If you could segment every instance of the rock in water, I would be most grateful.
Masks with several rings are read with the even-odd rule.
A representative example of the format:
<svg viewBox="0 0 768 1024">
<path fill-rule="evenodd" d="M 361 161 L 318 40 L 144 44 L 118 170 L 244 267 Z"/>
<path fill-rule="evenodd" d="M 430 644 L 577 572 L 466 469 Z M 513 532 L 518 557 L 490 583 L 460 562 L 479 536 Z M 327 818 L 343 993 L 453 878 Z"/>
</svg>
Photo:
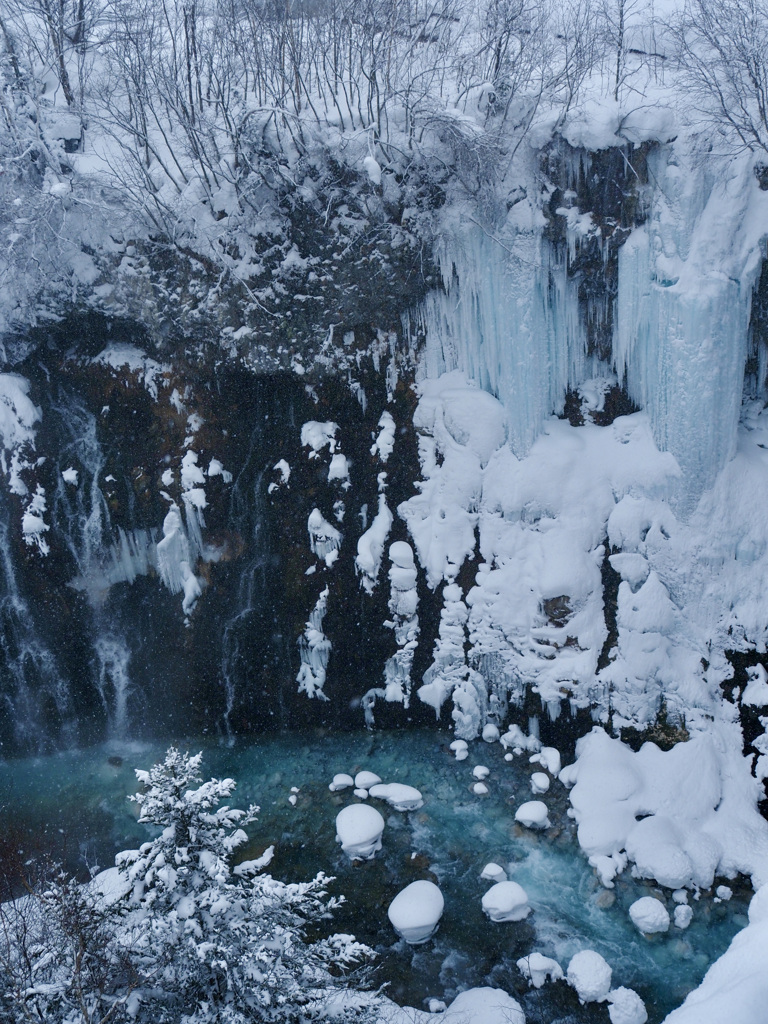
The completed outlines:
<svg viewBox="0 0 768 1024">
<path fill-rule="evenodd" d="M 368 860 L 373 858 L 382 845 L 381 840 L 385 822 L 379 811 L 369 805 L 353 804 L 342 809 L 337 816 L 336 821 L 337 841 L 341 843 L 342 849 L 352 860 Z"/>
<path fill-rule="evenodd" d="M 419 880 L 410 884 L 395 897 L 388 909 L 388 916 L 397 933 L 409 944 L 413 945 L 425 943 L 434 933 L 444 908 L 444 898 L 438 886 L 427 880 Z"/>
</svg>

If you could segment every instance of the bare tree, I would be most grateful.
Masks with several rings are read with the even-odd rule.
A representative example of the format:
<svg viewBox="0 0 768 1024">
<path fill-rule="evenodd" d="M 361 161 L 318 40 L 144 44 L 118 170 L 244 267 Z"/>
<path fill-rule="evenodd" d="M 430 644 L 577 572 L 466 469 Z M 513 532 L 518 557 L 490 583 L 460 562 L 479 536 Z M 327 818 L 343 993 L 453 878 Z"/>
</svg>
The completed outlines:
<svg viewBox="0 0 768 1024">
<path fill-rule="evenodd" d="M 677 48 L 675 61 L 700 118 L 731 138 L 738 148 L 768 153 L 768 8 L 759 0 L 689 0 L 682 16 L 672 28 Z"/>
</svg>

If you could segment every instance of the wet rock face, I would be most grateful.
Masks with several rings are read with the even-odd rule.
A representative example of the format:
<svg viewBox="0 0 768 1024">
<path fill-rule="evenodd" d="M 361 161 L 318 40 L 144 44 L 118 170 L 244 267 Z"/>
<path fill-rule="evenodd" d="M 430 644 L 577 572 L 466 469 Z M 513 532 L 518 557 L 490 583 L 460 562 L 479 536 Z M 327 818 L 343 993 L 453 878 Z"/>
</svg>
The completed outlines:
<svg viewBox="0 0 768 1024">
<path fill-rule="evenodd" d="M 541 166 L 547 181 L 547 200 L 543 209 L 548 222 L 547 235 L 556 245 L 567 264 L 569 276 L 578 280 L 578 294 L 590 352 L 601 359 L 610 362 L 613 331 L 613 310 L 618 288 L 618 253 L 633 227 L 644 222 L 648 200 L 648 182 L 647 159 L 651 148 L 649 144 L 611 148 L 594 153 L 576 150 L 562 139 L 557 139 L 544 153 Z M 589 230 L 575 238 L 568 239 L 568 219 L 565 210 L 590 217 Z"/>
<path fill-rule="evenodd" d="M 117 736 L 244 732 L 305 725 L 360 726 L 360 697 L 382 681 L 384 664 L 397 648 L 387 621 L 386 559 L 372 595 L 363 592 L 354 566 L 358 540 L 375 515 L 381 486 L 392 511 L 410 494 L 418 472 L 410 383 L 369 356 L 353 356 L 347 375 L 313 379 L 294 373 L 255 374 L 237 365 L 193 365 L 182 359 L 94 358 L 111 345 L 118 353 L 137 349 L 147 340 L 140 332 L 102 322 L 100 336 L 91 317 L 83 341 L 70 322 L 71 339 L 59 332 L 14 369 L 30 381 L 30 397 L 41 411 L 28 485 L 45 489 L 48 555 L 26 545 L 21 532 L 23 498 L 2 491 L 6 509 L 0 601 L 1 624 L 0 749 L 8 755 Z M 319 596 L 327 588 L 327 611 L 321 627 L 332 645 L 323 699 L 298 694 L 299 645 Z M 315 508 L 342 535 L 337 558 L 330 564 L 312 552 L 307 521 Z M 338 424 L 333 451 L 302 446 L 301 427 L 310 420 Z M 385 406 L 395 421 L 395 452 L 386 466 L 371 448 Z M 381 725 L 426 717 L 425 711 L 386 704 L 376 714 Z M 188 564 L 177 581 L 161 552 L 172 542 L 183 545 Z M 175 507 L 183 529 L 172 537 L 166 516 Z M 406 539 L 405 525 L 396 518 L 389 541 Z M 345 459 L 346 475 L 329 472 L 335 454 Z M 426 658 L 432 645 L 428 613 L 425 624 Z"/>
</svg>

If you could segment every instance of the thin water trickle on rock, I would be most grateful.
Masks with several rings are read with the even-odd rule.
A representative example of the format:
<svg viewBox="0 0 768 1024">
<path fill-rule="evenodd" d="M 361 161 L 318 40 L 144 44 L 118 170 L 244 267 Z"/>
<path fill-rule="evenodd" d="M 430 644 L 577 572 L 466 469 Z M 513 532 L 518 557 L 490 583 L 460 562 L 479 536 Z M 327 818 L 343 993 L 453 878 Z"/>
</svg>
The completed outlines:
<svg viewBox="0 0 768 1024">
<path fill-rule="evenodd" d="M 480 985 L 504 987 L 523 1003 L 530 1024 L 558 1021 L 606 1021 L 606 1006 L 580 1007 L 572 990 L 561 984 L 529 991 L 514 962 L 534 950 L 557 958 L 564 968 L 573 954 L 588 947 L 602 953 L 613 969 L 613 985 L 636 988 L 646 1002 L 651 1024 L 660 1021 L 692 989 L 742 925 L 749 892 L 737 893 L 729 903 L 713 904 L 711 893 L 691 902 L 695 914 L 690 928 L 645 940 L 630 923 L 627 907 L 640 896 L 654 893 L 671 905 L 671 894 L 622 875 L 614 890 L 603 890 L 576 844 L 574 824 L 567 815 L 567 791 L 556 779 L 545 797 L 553 827 L 536 833 L 514 823 L 514 808 L 531 797 L 530 774 L 541 766 L 528 764 L 527 754 L 506 763 L 500 744 L 474 743 L 466 760 L 458 763 L 448 750 L 451 734 L 432 731 L 330 735 L 287 734 L 224 746 L 201 738 L 180 742 L 182 749 L 204 750 L 204 776 L 233 776 L 238 782 L 234 805 L 260 804 L 261 811 L 243 855 L 250 858 L 275 843 L 271 872 L 291 881 L 313 877 L 320 869 L 337 877 L 331 890 L 348 901 L 334 916 L 333 930 L 352 932 L 379 950 L 377 979 L 396 1001 L 421 1008 L 430 996 L 450 1001 L 462 988 Z M 163 754 L 160 745 L 108 745 L 88 750 L 0 763 L 0 817 L 13 825 L 0 852 L 10 870 L 13 858 L 48 853 L 82 870 L 86 861 L 109 867 L 115 853 L 147 838 L 125 796 L 136 789 L 134 767 L 146 768 Z M 382 850 L 373 861 L 351 864 L 335 841 L 335 817 L 341 808 L 358 800 L 350 790 L 332 793 L 327 786 L 336 773 L 372 769 L 386 782 L 403 782 L 419 788 L 425 801 L 421 810 L 402 814 L 373 799 L 386 820 Z M 445 912 L 436 936 L 423 946 L 410 947 L 396 937 L 385 913 L 390 902 L 404 886 L 421 877 L 437 882 L 445 896 Z M 524 922 L 493 924 L 482 914 L 480 899 L 491 883 L 479 877 L 488 861 L 499 862 L 526 891 L 534 912 Z M 472 769 L 480 763 L 490 768 L 486 796 L 474 795 Z M 298 789 L 296 806 L 289 802 L 292 786 Z"/>
</svg>

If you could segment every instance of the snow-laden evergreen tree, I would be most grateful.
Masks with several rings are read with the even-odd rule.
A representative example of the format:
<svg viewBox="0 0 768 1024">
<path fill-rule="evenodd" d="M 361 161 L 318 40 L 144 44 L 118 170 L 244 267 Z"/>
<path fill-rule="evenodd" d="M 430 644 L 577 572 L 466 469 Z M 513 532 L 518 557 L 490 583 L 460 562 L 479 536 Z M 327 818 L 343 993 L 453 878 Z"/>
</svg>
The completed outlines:
<svg viewBox="0 0 768 1024">
<path fill-rule="evenodd" d="M 305 1022 L 322 1015 L 348 1020 L 365 1018 L 370 999 L 340 998 L 352 978 L 359 985 L 361 965 L 373 952 L 346 934 L 309 938 L 307 931 L 327 918 L 342 899 L 327 896 L 328 878 L 321 873 L 309 882 L 287 884 L 259 871 L 271 860 L 272 847 L 260 859 L 232 865 L 233 854 L 248 838 L 241 826 L 253 821 L 258 809 L 236 810 L 221 804 L 236 788 L 233 779 L 201 781 L 201 758 L 170 748 L 163 762 L 137 775 L 145 790 L 131 798 L 141 807 L 140 821 L 160 831 L 152 841 L 117 856 L 119 884 L 101 888 L 57 876 L 28 900 L 0 909 L 0 979 L 6 990 L 0 1009 L 1 1022 L 32 1021 L 48 1024 L 102 1024 L 131 1021 L 141 1024 L 244 1024 L 248 1022 Z"/>
<path fill-rule="evenodd" d="M 325 889 L 328 879 L 321 872 L 311 882 L 287 884 L 257 872 L 271 860 L 271 848 L 259 860 L 242 863 L 232 870 L 232 853 L 248 839 L 241 826 L 254 820 L 258 808 L 251 806 L 246 812 L 219 805 L 236 788 L 233 779 L 211 780 L 199 786 L 201 755 L 189 756 L 171 747 L 164 761 L 147 772 L 136 771 L 145 790 L 133 798 L 141 807 L 140 821 L 162 830 L 154 840 L 117 858 L 118 867 L 130 886 L 128 923 L 134 941 L 157 960 L 157 973 L 145 996 L 156 1003 L 158 990 L 170 1000 L 168 1019 L 179 1020 L 177 1008 L 184 1008 L 184 1024 L 208 1021 L 302 1021 L 320 1012 L 345 975 L 371 952 L 346 934 L 308 942 L 305 927 L 327 916 L 341 900 L 329 898 Z"/>
</svg>

